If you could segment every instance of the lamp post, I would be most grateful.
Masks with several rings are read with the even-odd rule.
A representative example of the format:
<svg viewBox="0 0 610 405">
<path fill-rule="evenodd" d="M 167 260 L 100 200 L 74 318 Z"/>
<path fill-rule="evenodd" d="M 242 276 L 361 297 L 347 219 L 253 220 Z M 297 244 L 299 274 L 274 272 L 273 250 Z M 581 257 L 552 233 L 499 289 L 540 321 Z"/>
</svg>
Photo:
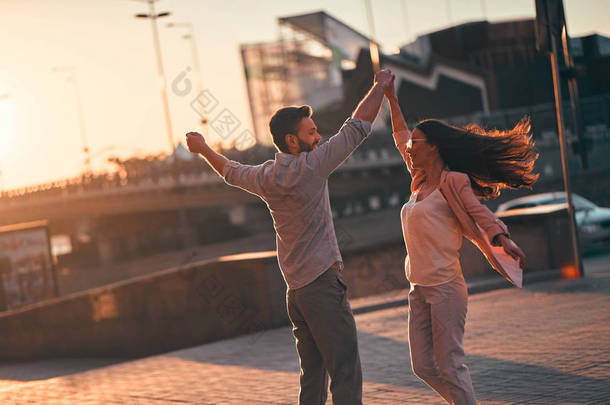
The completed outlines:
<svg viewBox="0 0 610 405">
<path fill-rule="evenodd" d="M 149 14 L 140 13 L 135 15 L 136 18 L 150 19 L 152 28 L 153 38 L 156 54 L 158 73 L 159 79 L 161 83 L 161 92 L 166 124 L 166 128 L 170 149 L 170 156 L 172 156 L 175 147 L 171 121 L 167 91 L 167 82 L 165 77 L 163 65 L 157 25 L 157 19 L 164 17 L 169 16 L 171 12 L 166 12 L 156 13 L 154 3 L 158 0 L 134 0 L 137 1 L 144 1 L 148 3 L 149 7 Z"/>
<path fill-rule="evenodd" d="M 188 28 L 188 33 L 182 36 L 183 39 L 190 40 L 193 62 L 196 77 L 195 84 L 196 94 L 201 95 L 203 91 L 203 87 L 201 79 L 201 71 L 197 49 L 198 49 L 194 33 L 194 29 L 192 23 L 188 22 L 184 22 L 180 23 L 169 23 L 165 26 L 169 28 Z M 205 114 L 205 110 L 202 105 L 199 111 L 204 132 L 204 135 L 207 135 L 208 127 L 208 119 Z"/>
<path fill-rule="evenodd" d="M 90 149 L 86 132 L 82 103 L 78 81 L 76 75 L 76 69 L 73 67 L 55 67 L 51 70 L 56 73 L 67 73 L 67 81 L 73 83 L 74 94 L 76 102 L 77 114 L 83 147 L 84 158 L 85 174 L 92 174 Z"/>
<path fill-rule="evenodd" d="M 570 228 L 572 237 L 572 247 L 575 264 L 579 276 L 583 276 L 582 258 L 580 252 L 580 244 L 571 189 L 571 184 L 568 166 L 568 158 L 567 141 L 564 133 L 565 125 L 563 114 L 563 103 L 558 60 L 560 37 L 564 36 L 563 41 L 567 41 L 565 27 L 566 23 L 562 0 L 536 0 L 536 40 L 538 50 L 547 53 L 550 58 L 555 100 L 555 106 L 560 148 L 564 183 Z M 569 55 L 564 55 L 568 63 Z"/>
</svg>

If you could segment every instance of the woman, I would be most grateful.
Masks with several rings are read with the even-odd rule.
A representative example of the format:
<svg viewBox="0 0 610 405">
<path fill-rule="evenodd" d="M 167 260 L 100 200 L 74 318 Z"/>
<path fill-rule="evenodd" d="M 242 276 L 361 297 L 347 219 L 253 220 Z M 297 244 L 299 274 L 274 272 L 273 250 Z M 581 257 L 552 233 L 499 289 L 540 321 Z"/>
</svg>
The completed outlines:
<svg viewBox="0 0 610 405">
<path fill-rule="evenodd" d="M 490 245 L 502 247 L 515 268 L 522 268 L 525 257 L 522 251 L 509 237 L 508 229 L 477 198 L 498 197 L 501 188 L 518 188 L 531 186 L 538 178 L 531 172 L 537 156 L 529 131 L 529 123 L 524 119 L 511 131 L 486 131 L 474 125 L 463 128 L 454 127 L 437 120 L 422 120 L 411 133 L 402 115 L 393 86 L 389 86 L 386 95 L 390 103 L 394 139 L 412 177 L 411 197 L 401 210 L 401 219 L 407 252 L 405 271 L 411 286 L 409 294 L 409 341 L 413 372 L 442 396 L 450 404 L 477 404 L 468 369 L 464 363 L 463 337 L 467 308 L 467 288 L 461 269 L 458 252 L 464 235 L 477 245 L 496 269 L 502 272 L 502 265 L 497 265 Z"/>
</svg>

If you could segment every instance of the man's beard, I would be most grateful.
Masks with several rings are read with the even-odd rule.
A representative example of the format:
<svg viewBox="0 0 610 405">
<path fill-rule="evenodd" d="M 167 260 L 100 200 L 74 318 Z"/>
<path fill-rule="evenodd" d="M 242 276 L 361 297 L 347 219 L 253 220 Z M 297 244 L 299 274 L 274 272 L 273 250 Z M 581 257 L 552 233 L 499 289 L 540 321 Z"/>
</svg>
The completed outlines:
<svg viewBox="0 0 610 405">
<path fill-rule="evenodd" d="M 299 144 L 299 153 L 304 152 L 311 152 L 313 149 L 312 145 L 310 145 L 306 143 L 299 138 L 297 137 Z"/>
</svg>

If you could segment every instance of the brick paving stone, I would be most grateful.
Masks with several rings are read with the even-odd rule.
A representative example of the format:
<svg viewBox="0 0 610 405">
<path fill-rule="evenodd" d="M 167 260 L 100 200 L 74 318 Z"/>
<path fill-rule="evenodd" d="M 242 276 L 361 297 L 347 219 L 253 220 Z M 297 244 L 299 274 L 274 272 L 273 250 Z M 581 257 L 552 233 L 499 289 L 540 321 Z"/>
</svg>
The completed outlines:
<svg viewBox="0 0 610 405">
<path fill-rule="evenodd" d="M 605 262 L 597 263 L 597 271 L 581 280 L 562 280 L 533 284 L 521 290 L 512 288 L 477 294 L 470 297 L 465 344 L 468 364 L 480 403 L 486 405 L 527 404 L 610 404 L 610 256 Z M 246 336 L 113 365 L 92 364 L 89 371 L 81 371 L 83 367 L 60 362 L 57 370 L 50 372 L 42 366 L 0 366 L 0 404 L 74 404 L 199 404 L 210 405 L 265 404 L 282 405 L 295 404 L 298 391 L 298 362 L 290 328 L 285 327 L 258 334 L 256 339 Z M 365 404 L 442 404 L 443 400 L 411 373 L 407 333 L 407 310 L 404 306 L 356 315 L 363 368 Z"/>
</svg>

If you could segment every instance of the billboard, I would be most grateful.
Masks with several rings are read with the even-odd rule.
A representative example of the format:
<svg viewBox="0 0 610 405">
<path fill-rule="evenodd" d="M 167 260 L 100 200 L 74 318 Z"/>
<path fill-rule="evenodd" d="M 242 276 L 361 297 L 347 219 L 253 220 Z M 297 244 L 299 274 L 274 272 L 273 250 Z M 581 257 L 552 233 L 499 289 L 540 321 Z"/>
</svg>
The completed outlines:
<svg viewBox="0 0 610 405">
<path fill-rule="evenodd" d="M 37 221 L 0 227 L 0 311 L 11 310 L 25 305 L 32 304 L 57 295 L 57 286 L 51 253 L 47 221 Z"/>
</svg>

